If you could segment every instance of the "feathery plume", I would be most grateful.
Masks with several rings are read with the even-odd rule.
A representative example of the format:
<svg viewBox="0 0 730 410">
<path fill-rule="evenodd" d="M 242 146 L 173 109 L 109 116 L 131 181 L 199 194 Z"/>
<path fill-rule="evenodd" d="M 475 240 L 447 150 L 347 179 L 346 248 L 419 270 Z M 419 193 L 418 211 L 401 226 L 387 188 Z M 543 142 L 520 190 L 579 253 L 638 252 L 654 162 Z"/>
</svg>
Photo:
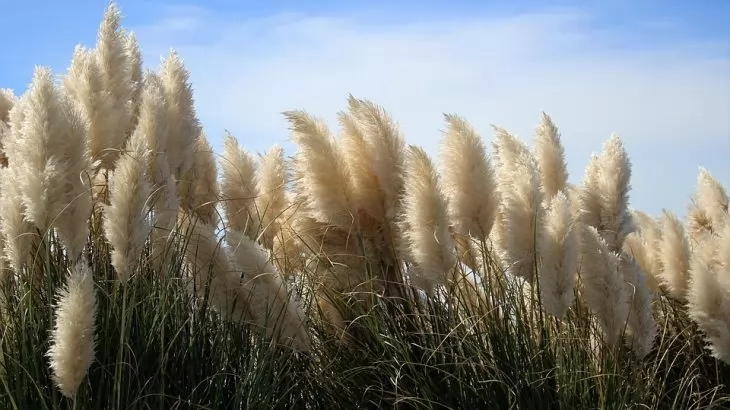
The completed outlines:
<svg viewBox="0 0 730 410">
<path fill-rule="evenodd" d="M 268 249 L 273 249 L 274 238 L 280 233 L 280 220 L 289 204 L 286 192 L 286 185 L 288 181 L 287 169 L 284 160 L 284 153 L 282 147 L 275 145 L 260 158 L 258 168 L 258 174 L 256 179 L 258 195 L 255 201 L 256 207 L 260 215 L 262 235 L 262 244 Z"/>
<path fill-rule="evenodd" d="M 28 97 L 27 92 L 15 103 L 8 116 L 10 126 L 6 135 L 4 148 L 8 154 L 8 167 L 0 168 L 0 230 L 5 242 L 4 257 L 8 262 L 9 267 L 18 272 L 26 263 L 39 239 L 32 224 L 26 217 L 27 212 L 21 198 L 20 183 L 21 176 L 19 168 L 23 165 L 20 149 L 20 142 L 23 138 L 22 131 Z"/>
<path fill-rule="evenodd" d="M 588 306 L 596 315 L 603 332 L 604 339 L 611 345 L 616 345 L 621 337 L 628 317 L 631 304 L 631 294 L 619 268 L 618 255 L 610 249 L 606 241 L 594 226 L 581 225 L 583 231 L 581 236 L 583 243 L 581 247 L 583 252 L 581 271 L 581 279 L 583 295 Z"/>
<path fill-rule="evenodd" d="M 63 395 L 70 398 L 74 397 L 78 388 L 88 372 L 90 366 L 94 359 L 95 341 L 95 331 L 96 299 L 91 271 L 83 257 L 71 269 L 66 286 L 61 290 L 59 300 L 55 312 L 55 325 L 51 339 L 51 345 L 47 354 L 50 360 L 50 366 L 53 372 L 54 381 Z"/>
<path fill-rule="evenodd" d="M 631 212 L 631 218 L 637 230 L 629 233 L 624 240 L 622 247 L 623 251 L 633 256 L 643 272 L 646 273 L 649 286 L 652 292 L 658 292 L 660 283 L 662 282 L 661 273 L 663 270 L 659 249 L 662 238 L 662 231 L 661 227 L 656 219 L 641 211 L 635 210 Z"/>
<path fill-rule="evenodd" d="M 132 113 L 129 125 L 128 132 L 131 135 L 135 128 L 138 120 L 139 110 L 141 102 L 141 95 L 143 88 L 143 61 L 140 48 L 135 34 L 132 32 L 127 35 L 125 45 L 125 49 L 130 68 L 131 93 Z"/>
<path fill-rule="evenodd" d="M 716 235 L 728 220 L 728 207 L 729 201 L 727 193 L 725 189 L 707 169 L 700 167 L 699 174 L 697 180 L 697 189 L 693 199 L 693 203 L 690 207 L 688 218 L 688 226 L 691 239 L 695 242 L 699 242 L 706 239 L 708 235 Z"/>
<path fill-rule="evenodd" d="M 348 98 L 348 105 L 351 113 L 357 121 L 373 161 L 372 168 L 383 194 L 383 208 L 385 213 L 384 218 L 374 215 L 378 220 L 392 221 L 399 211 L 399 203 L 403 188 L 403 172 L 405 157 L 405 141 L 400 133 L 398 125 L 383 108 L 368 100 L 356 99 L 351 94 Z"/>
<path fill-rule="evenodd" d="M 541 177 L 541 187 L 546 201 L 549 200 L 559 192 L 565 189 L 567 184 L 568 178 L 567 166 L 559 131 L 549 115 L 543 112 L 540 125 L 537 129 L 535 139 L 535 156 Z"/>
<path fill-rule="evenodd" d="M 259 227 L 259 217 L 255 205 L 256 198 L 258 194 L 256 180 L 256 164 L 251 154 L 243 148 L 231 134 L 225 136 L 223 153 L 220 163 L 222 172 L 221 197 L 227 222 L 227 228 L 244 233 L 253 240 L 257 240 Z"/>
<path fill-rule="evenodd" d="M 90 166 L 85 141 L 87 127 L 82 116 L 70 99 L 55 86 L 49 68 L 37 67 L 34 73 L 34 77 L 29 89 L 25 116 L 21 132 L 22 138 L 17 141 L 18 154 L 25 160 L 19 167 L 19 188 L 27 218 L 44 232 L 54 224 L 73 258 L 77 257 L 83 248 L 88 232 L 87 220 L 91 212 L 91 198 L 83 179 Z"/>
<path fill-rule="evenodd" d="M 381 189 L 379 180 L 374 168 L 375 162 L 363 130 L 352 113 L 341 112 L 337 114 L 341 127 L 341 137 L 340 142 L 344 158 L 351 177 L 352 191 L 352 201 L 359 212 L 366 213 L 375 221 L 385 222 L 385 192 Z"/>
<path fill-rule="evenodd" d="M 11 89 L 0 89 L 0 122 L 9 123 L 9 114 L 15 103 L 16 99 L 15 95 Z"/>
<path fill-rule="evenodd" d="M 669 292 L 672 296 L 680 300 L 685 300 L 689 278 L 690 256 L 691 258 L 689 243 L 683 224 L 674 214 L 667 210 L 663 210 L 661 225 L 662 236 L 660 242 L 658 250 L 662 268 L 661 277 Z"/>
<path fill-rule="evenodd" d="M 619 266 L 623 279 L 627 284 L 631 303 L 627 320 L 627 335 L 630 346 L 638 358 L 643 358 L 650 352 L 657 334 L 658 327 L 652 313 L 652 294 L 649 288 L 647 280 L 647 275 L 641 271 L 639 266 L 633 257 L 625 253 L 621 253 L 618 260 Z"/>
<path fill-rule="evenodd" d="M 404 242 L 411 260 L 415 263 L 417 275 L 414 279 L 417 284 L 429 293 L 433 292 L 436 285 L 445 284 L 450 277 L 451 271 L 456 264 L 456 259 L 454 253 L 454 244 L 449 231 L 447 208 L 447 201 L 442 192 L 438 174 L 426 152 L 421 147 L 411 146 L 407 152 L 404 185 L 405 189 L 404 200 L 404 226 L 403 230 Z"/>
<path fill-rule="evenodd" d="M 491 232 L 499 205 L 499 199 L 493 170 L 484 145 L 469 123 L 462 117 L 446 114 L 447 130 L 441 145 L 441 159 L 443 183 L 449 206 L 449 213 L 456 232 L 464 235 L 468 235 L 481 240 L 485 240 Z"/>
<path fill-rule="evenodd" d="M 307 192 L 307 200 L 313 216 L 317 221 L 330 224 L 344 230 L 350 230 L 354 220 L 354 212 L 351 176 L 344 156 L 325 123 L 302 111 L 288 111 L 283 114 L 290 123 L 291 139 L 298 147 L 298 159 L 295 163 L 295 170 L 301 177 L 298 182 L 302 189 Z"/>
<path fill-rule="evenodd" d="M 152 231 L 152 227 L 155 221 L 148 218 L 150 207 L 148 202 L 152 194 L 152 187 L 146 173 L 149 159 L 149 149 L 144 135 L 140 132 L 135 132 L 128 141 L 125 153 L 117 160 L 115 172 L 111 179 L 110 190 L 110 204 L 105 207 L 104 218 L 105 236 L 113 248 L 111 261 L 121 282 L 126 282 L 132 272 L 136 269 L 138 260 L 147 239 Z"/>
<path fill-rule="evenodd" d="M 117 158 L 125 143 L 133 112 L 132 100 L 135 84 L 131 81 L 132 71 L 126 49 L 126 37 L 121 28 L 121 14 L 116 4 L 110 3 L 106 10 L 98 31 L 95 52 L 100 73 L 102 86 L 101 88 L 111 100 L 111 108 L 105 118 L 105 125 L 107 132 L 99 135 L 91 154 L 94 161 L 100 160 L 102 168 L 112 169 Z"/>
<path fill-rule="evenodd" d="M 9 115 L 10 111 L 15 104 L 16 98 L 11 89 L 0 89 L 0 167 L 7 167 L 8 161 L 4 146 L 4 142 L 10 131 L 9 128 Z"/>
<path fill-rule="evenodd" d="M 719 236 L 701 242 L 692 255 L 690 271 L 691 278 L 687 296 L 689 315 L 698 325 L 705 334 L 710 345 L 709 347 L 714 357 L 730 365 L 730 222 L 724 226 Z"/>
<path fill-rule="evenodd" d="M 89 126 L 88 135 L 88 147 L 93 161 L 100 160 L 107 154 L 106 150 L 109 146 L 109 137 L 116 132 L 114 118 L 119 115 L 115 111 L 115 100 L 108 90 L 104 88 L 102 73 L 94 50 L 89 50 L 77 45 L 74 51 L 73 59 L 67 73 L 62 79 L 62 88 L 80 108 Z"/>
<path fill-rule="evenodd" d="M 192 196 L 191 201 L 192 209 L 196 215 L 205 223 L 215 226 L 218 222 L 218 216 L 216 208 L 219 192 L 216 163 L 213 149 L 208 140 L 205 133 L 201 133 L 196 140 L 195 158 L 194 166 L 192 170 Z"/>
<path fill-rule="evenodd" d="M 498 246 L 500 259 L 505 263 L 510 273 L 516 276 L 523 277 L 530 281 L 535 271 L 536 257 L 538 253 L 537 231 L 542 224 L 544 213 L 542 205 L 542 196 L 537 168 L 534 158 L 526 145 L 502 128 L 495 128 L 496 136 L 493 144 L 497 160 L 497 178 L 501 201 L 494 237 Z"/>
<path fill-rule="evenodd" d="M 570 201 L 563 191 L 559 191 L 550 201 L 541 233 L 539 237 L 539 243 L 541 267 L 538 278 L 539 282 L 541 298 L 546 311 L 557 318 L 562 318 L 573 303 L 575 280 L 579 252 L 576 222 L 570 211 Z"/>
<path fill-rule="evenodd" d="M 196 115 L 192 87 L 189 80 L 189 73 L 183 64 L 182 60 L 175 51 L 171 51 L 168 57 L 161 62 L 160 72 L 159 76 L 164 95 L 167 100 L 168 140 L 166 154 L 170 168 L 175 178 L 179 179 L 189 171 L 193 166 L 195 158 L 195 141 L 199 136 L 202 130 Z"/>
<path fill-rule="evenodd" d="M 599 155 L 592 158 L 586 170 L 581 197 L 582 222 L 597 229 L 602 236 L 611 251 L 618 253 L 622 248 L 625 237 L 633 230 L 632 219 L 628 209 L 631 172 L 631 163 L 618 136 L 613 134 L 603 146 L 603 152 Z"/>
</svg>

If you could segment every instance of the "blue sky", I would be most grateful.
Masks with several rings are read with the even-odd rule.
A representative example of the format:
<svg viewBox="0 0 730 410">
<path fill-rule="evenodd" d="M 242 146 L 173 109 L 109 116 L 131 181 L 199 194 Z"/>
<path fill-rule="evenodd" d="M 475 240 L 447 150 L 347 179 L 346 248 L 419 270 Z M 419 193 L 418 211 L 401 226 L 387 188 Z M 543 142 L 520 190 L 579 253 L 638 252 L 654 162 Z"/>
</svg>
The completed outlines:
<svg viewBox="0 0 730 410">
<path fill-rule="evenodd" d="M 491 137 L 490 124 L 502 125 L 529 142 L 542 109 L 551 114 L 562 131 L 572 182 L 579 182 L 591 153 L 597 151 L 612 132 L 618 133 L 626 144 L 634 166 L 632 206 L 657 214 L 663 206 L 683 215 L 694 188 L 698 166 L 705 166 L 730 189 L 730 40 L 730 1 L 515 1 L 266 1 L 118 1 L 125 27 L 138 33 L 146 64 L 154 68 L 171 47 L 179 51 L 191 73 L 199 115 L 215 147 L 219 148 L 225 129 L 232 131 L 249 150 L 261 152 L 276 142 L 287 146 L 286 124 L 279 113 L 289 109 L 305 109 L 327 120 L 336 131 L 335 113 L 344 107 L 347 92 L 382 103 L 398 120 L 408 142 L 421 144 L 436 157 L 443 112 L 462 113 L 488 141 Z M 48 65 L 60 74 L 68 66 L 75 44 L 93 44 L 106 1 L 40 1 L 0 0 L 4 52 L 0 54 L 0 86 L 23 92 L 35 64 Z"/>
</svg>

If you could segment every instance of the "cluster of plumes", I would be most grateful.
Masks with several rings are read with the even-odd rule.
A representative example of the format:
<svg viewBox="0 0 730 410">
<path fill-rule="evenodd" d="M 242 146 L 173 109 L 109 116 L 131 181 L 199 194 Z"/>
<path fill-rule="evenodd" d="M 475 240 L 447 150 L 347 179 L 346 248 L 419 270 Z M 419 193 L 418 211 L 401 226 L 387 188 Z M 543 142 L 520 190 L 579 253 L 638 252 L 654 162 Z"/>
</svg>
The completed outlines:
<svg viewBox="0 0 730 410">
<path fill-rule="evenodd" d="M 221 195 L 214 152 L 197 120 L 188 72 L 175 51 L 163 60 L 158 71 L 143 72 L 141 54 L 134 35 L 120 28 L 121 14 L 113 2 L 106 11 L 93 49 L 76 46 L 69 70 L 56 82 L 50 68 L 37 67 L 27 91 L 17 98 L 10 90 L 0 90 L 0 209 L 1 281 L 26 281 L 29 273 L 41 276 L 43 253 L 59 250 L 48 239 L 57 235 L 70 266 L 63 288 L 59 290 L 48 356 L 56 384 L 64 395 L 73 398 L 93 362 L 95 346 L 95 308 L 94 277 L 86 253 L 99 251 L 87 248 L 91 228 L 100 225 L 111 250 L 111 262 L 122 285 L 148 266 L 161 276 L 172 270 L 167 262 L 180 243 L 188 243 L 183 251 L 183 270 L 174 274 L 192 278 L 192 288 L 201 296 L 207 288 L 212 305 L 226 318 L 266 326 L 271 343 L 286 344 L 299 351 L 310 348 L 300 306 L 292 301 L 279 271 L 269 260 L 265 246 L 272 247 L 273 235 L 262 243 L 237 237 L 239 226 L 227 227 L 225 251 L 219 251 L 217 206 Z M 263 159 L 257 189 L 266 193 L 255 200 L 257 205 L 269 204 L 275 214 L 287 201 L 283 184 L 283 151 L 275 149 Z M 257 220 L 257 226 L 275 225 L 278 220 L 269 214 Z M 242 189 L 230 183 L 228 189 Z M 152 256 L 144 257 L 149 246 Z"/>
<path fill-rule="evenodd" d="M 122 285 L 141 272 L 185 276 L 194 295 L 207 298 L 224 318 L 263 326 L 272 343 L 287 344 L 297 350 L 310 349 L 303 308 L 290 297 L 286 280 L 304 279 L 316 287 L 315 302 L 324 320 L 342 329 L 344 322 L 332 295 L 365 303 L 373 293 L 395 297 L 414 297 L 414 288 L 434 297 L 440 289 L 466 291 L 469 299 L 485 298 L 472 286 L 477 282 L 490 283 L 496 274 L 522 284 L 537 294 L 546 313 L 565 320 L 573 309 L 589 309 L 605 341 L 614 346 L 625 340 L 639 358 L 651 351 L 657 331 L 652 301 L 666 295 L 688 305 L 691 316 L 706 334 L 715 356 L 730 363 L 730 223 L 727 192 L 708 172 L 702 169 L 687 226 L 667 210 L 659 220 L 629 208 L 631 164 L 620 138 L 612 136 L 591 160 L 580 185 L 570 185 L 560 133 L 550 117 L 543 113 L 532 148 L 504 128 L 494 127 L 492 152 L 464 117 L 448 113 L 437 164 L 422 147 L 407 146 L 396 122 L 377 103 L 349 96 L 347 110 L 338 113 L 340 134 L 336 137 L 322 120 L 302 111 L 284 112 L 297 152 L 290 161 L 278 145 L 256 158 L 228 134 L 218 161 L 197 118 L 189 75 L 177 53 L 172 52 L 155 71 L 142 71 L 142 58 L 134 36 L 120 28 L 120 13 L 112 3 L 104 16 L 95 49 L 76 47 L 70 69 L 56 85 L 48 68 L 37 68 L 29 89 L 19 97 L 6 90 L 0 91 L 0 243 L 2 250 L 0 280 L 18 280 L 51 231 L 58 235 L 72 267 L 60 295 L 49 355 L 58 388 L 72 398 L 94 359 L 94 280 L 84 253 L 92 224 L 100 222 L 111 250 L 111 262 Z M 176 255 L 182 255 L 182 271 L 173 262 Z M 476 278 L 465 281 L 467 267 Z"/>
<path fill-rule="evenodd" d="M 341 137 L 337 140 L 322 121 L 302 111 L 284 113 L 291 124 L 292 140 L 299 149 L 293 163 L 293 203 L 298 210 L 287 219 L 303 243 L 299 252 L 288 256 L 317 259 L 318 285 L 328 290 L 357 293 L 362 288 L 387 293 L 388 287 L 378 283 L 414 286 L 432 295 L 439 289 L 464 288 L 463 263 L 485 281 L 490 280 L 482 249 L 502 266 L 503 274 L 538 289 L 544 310 L 558 318 L 565 318 L 575 301 L 576 290 L 582 294 L 584 304 L 592 311 L 607 343 L 616 344 L 625 338 L 640 358 L 650 352 L 658 329 L 652 313 L 652 296 L 646 274 L 631 252 L 621 249 L 625 239 L 634 228 L 628 204 L 630 163 L 619 137 L 613 136 L 606 143 L 602 153 L 592 159 L 581 186 L 570 185 L 560 135 L 548 114 L 543 114 L 532 149 L 504 128 L 494 127 L 493 153 L 489 153 L 482 139 L 465 119 L 453 114 L 445 115 L 446 126 L 440 152 L 440 170 L 422 148 L 405 145 L 396 126 L 383 109 L 372 102 L 349 96 L 347 112 L 340 112 Z M 246 175 L 253 175 L 251 160 L 240 160 Z M 304 266 L 306 260 L 291 266 Z"/>
<path fill-rule="evenodd" d="M 706 336 L 710 349 L 715 357 L 730 364 L 730 218 L 728 214 L 729 199 L 725 187 L 706 169 L 700 167 L 697 182 L 697 189 L 690 206 L 686 225 L 674 214 L 665 210 L 658 219 L 639 212 L 633 217 L 639 227 L 627 237 L 624 246 L 636 259 L 641 269 L 647 272 L 652 291 L 656 295 L 666 295 L 677 303 L 688 307 L 689 314 Z"/>
</svg>

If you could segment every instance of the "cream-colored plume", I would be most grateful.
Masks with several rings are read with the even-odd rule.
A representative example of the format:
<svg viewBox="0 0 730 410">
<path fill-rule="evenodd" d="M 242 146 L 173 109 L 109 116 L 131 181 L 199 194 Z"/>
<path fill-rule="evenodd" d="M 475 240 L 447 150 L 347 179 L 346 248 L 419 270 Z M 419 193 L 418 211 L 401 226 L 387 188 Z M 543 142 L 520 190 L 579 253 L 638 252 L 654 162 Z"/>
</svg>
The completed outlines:
<svg viewBox="0 0 730 410">
<path fill-rule="evenodd" d="M 548 201 L 558 193 L 566 188 L 568 177 L 567 166 L 563 147 L 558 129 L 549 116 L 543 111 L 540 124 L 537 129 L 535 137 L 535 156 L 541 178 L 541 187 L 545 200 Z"/>
<path fill-rule="evenodd" d="M 25 114 L 16 148 L 18 157 L 25 160 L 18 165 L 18 186 L 28 219 L 44 232 L 52 226 L 56 227 L 72 258 L 76 258 L 81 253 L 88 235 L 87 221 L 91 212 L 91 199 L 87 184 L 90 165 L 85 141 L 87 128 L 80 112 L 69 98 L 55 86 L 50 69 L 37 67 L 29 89 Z"/>
<path fill-rule="evenodd" d="M 351 179 L 351 175 L 341 148 L 334 139 L 325 123 L 302 111 L 288 111 L 283 114 L 290 123 L 291 139 L 298 147 L 297 158 L 295 162 L 295 170 L 300 179 L 296 182 L 307 194 L 306 198 L 313 217 L 320 222 L 330 224 L 341 229 L 350 230 L 354 222 L 355 213 Z"/>
<path fill-rule="evenodd" d="M 382 192 L 384 216 L 372 215 L 378 220 L 393 221 L 400 209 L 400 200 L 404 183 L 403 178 L 403 171 L 405 164 L 405 154 L 406 146 L 397 124 L 383 108 L 369 100 L 357 99 L 350 95 L 347 100 L 350 112 L 356 120 L 362 131 L 363 138 L 369 151 L 369 155 L 372 159 L 372 170 L 377 178 L 379 187 Z"/>
<path fill-rule="evenodd" d="M 540 252 L 539 286 L 542 303 L 548 313 L 558 318 L 564 317 L 574 300 L 574 290 L 579 252 L 579 248 L 576 221 L 570 210 L 570 201 L 563 191 L 559 191 L 550 201 L 543 225 L 538 239 Z"/>
<path fill-rule="evenodd" d="M 129 63 L 130 69 L 130 78 L 132 90 L 131 94 L 132 110 L 132 114 L 128 130 L 129 135 L 133 132 L 138 120 L 139 110 L 141 102 L 141 96 L 143 88 L 143 60 L 136 36 L 133 32 L 128 34 L 126 38 L 125 49 Z"/>
<path fill-rule="evenodd" d="M 697 189 L 690 207 L 688 217 L 688 225 L 690 237 L 695 243 L 706 240 L 708 235 L 717 235 L 724 225 L 728 220 L 728 209 L 729 199 L 725 188 L 707 169 L 700 167 L 697 182 Z"/>
<path fill-rule="evenodd" d="M 593 156 L 586 170 L 581 195 L 581 209 L 584 223 L 597 229 L 612 252 L 618 253 L 622 248 L 625 237 L 633 230 L 632 219 L 628 208 L 631 172 L 631 164 L 622 142 L 617 135 L 612 135 L 604 145 L 602 153 L 597 156 Z"/>
<path fill-rule="evenodd" d="M 0 169 L 0 230 L 5 242 L 5 247 L 3 257 L 7 260 L 9 267 L 17 272 L 26 264 L 34 246 L 39 240 L 33 225 L 26 216 L 26 210 L 21 197 L 20 184 L 22 159 L 19 144 L 23 137 L 22 133 L 26 107 L 29 93 L 25 93 L 16 102 L 8 115 L 9 125 L 4 143 L 4 148 L 8 155 L 8 166 Z"/>
<path fill-rule="evenodd" d="M 14 105 L 16 100 L 14 93 L 9 89 L 0 89 L 0 167 L 5 167 L 8 165 L 7 156 L 4 147 L 4 142 L 10 131 L 9 128 L 9 115 L 10 111 Z"/>
<path fill-rule="evenodd" d="M 216 226 L 218 223 L 218 214 L 216 208 L 218 202 L 219 192 L 215 154 L 205 134 L 201 133 L 196 140 L 194 166 L 191 173 L 192 179 L 192 186 L 191 207 L 197 217 L 199 217 L 204 223 Z"/>
<path fill-rule="evenodd" d="M 497 178 L 501 199 L 499 214 L 493 237 L 495 238 L 501 261 L 512 275 L 523 277 L 530 281 L 536 270 L 536 258 L 539 253 L 537 236 L 544 217 L 539 177 L 535 160 L 525 144 L 502 128 L 495 128 L 496 134 L 493 144 L 497 160 Z"/>
<path fill-rule="evenodd" d="M 100 160 L 103 168 L 112 169 L 116 160 L 124 146 L 127 136 L 127 132 L 132 121 L 133 109 L 132 99 L 136 85 L 132 80 L 132 69 L 126 49 L 127 38 L 121 27 L 121 14 L 117 6 L 112 2 L 108 7 L 98 30 L 95 55 L 101 76 L 102 89 L 110 100 L 112 108 L 107 114 L 104 121 L 107 132 L 96 136 L 101 139 L 94 142 L 91 154 L 94 161 Z"/>
<path fill-rule="evenodd" d="M 689 243 L 683 223 L 670 211 L 664 210 L 662 215 L 661 226 L 662 235 L 658 250 L 662 268 L 661 278 L 671 296 L 681 300 L 685 300 L 689 278 L 690 258 L 691 256 Z"/>
<path fill-rule="evenodd" d="M 447 129 L 441 144 L 441 172 L 444 190 L 448 199 L 449 213 L 456 232 L 463 235 L 469 235 L 480 240 L 485 240 L 490 234 L 498 211 L 499 199 L 494 171 L 484 145 L 480 137 L 466 120 L 459 116 L 446 114 L 445 118 L 447 123 Z"/>
<path fill-rule="evenodd" d="M 275 145 L 262 156 L 259 161 L 257 179 L 256 177 L 258 195 L 255 202 L 258 211 L 260 215 L 262 235 L 262 244 L 269 250 L 273 249 L 274 237 L 281 235 L 281 219 L 285 217 L 284 212 L 290 206 L 286 190 L 288 179 L 287 169 L 284 160 L 284 152 L 282 147 Z"/>
<path fill-rule="evenodd" d="M 662 238 L 662 229 L 657 220 L 649 215 L 641 211 L 635 210 L 631 212 L 632 218 L 636 230 L 628 234 L 624 240 L 622 247 L 623 251 L 633 256 L 643 272 L 647 274 L 648 285 L 653 292 L 658 292 L 660 283 L 662 282 L 661 275 L 663 269 L 661 256 L 659 250 Z"/>
<path fill-rule="evenodd" d="M 620 341 L 629 313 L 632 301 L 630 291 L 619 268 L 618 255 L 610 249 L 604 238 L 594 226 L 581 225 L 583 231 L 581 236 L 583 242 L 581 248 L 583 253 L 582 257 L 581 274 L 582 294 L 587 305 L 595 313 L 603 333 L 604 340 L 614 346 Z"/>
<path fill-rule="evenodd" d="M 60 291 L 60 295 L 55 311 L 55 326 L 52 333 L 50 347 L 47 354 L 55 383 L 63 395 L 73 399 L 78 388 L 86 376 L 94 359 L 95 343 L 95 331 L 96 299 L 92 274 L 86 260 L 82 258 L 72 266 L 65 288 Z"/>
<path fill-rule="evenodd" d="M 647 275 L 640 268 L 635 259 L 626 253 L 619 254 L 619 266 L 623 279 L 628 285 L 628 290 L 631 303 L 627 320 L 627 333 L 628 343 L 637 357 L 642 358 L 646 356 L 652 349 L 657 333 L 658 327 L 652 312 L 652 294 L 647 281 Z"/>
<path fill-rule="evenodd" d="M 168 136 L 166 155 L 170 168 L 176 180 L 180 179 L 193 168 L 195 159 L 195 142 L 202 130 L 196 115 L 192 87 L 189 80 L 189 73 L 183 64 L 182 60 L 175 51 L 171 51 L 167 59 L 162 59 L 159 76 L 164 95 L 168 102 L 167 106 Z"/>
<path fill-rule="evenodd" d="M 716 236 L 703 241 L 697 246 L 692 255 L 690 273 L 690 284 L 687 296 L 690 317 L 694 320 L 705 334 L 710 346 L 713 356 L 730 365 L 730 223 L 726 223 Z"/>
<path fill-rule="evenodd" d="M 62 86 L 64 91 L 78 104 L 89 126 L 88 135 L 88 146 L 93 161 L 100 160 L 109 154 L 106 150 L 111 147 L 110 137 L 117 132 L 115 118 L 119 115 L 116 111 L 116 102 L 113 95 L 106 89 L 96 52 L 77 45 L 74 51 L 74 55 L 67 74 L 63 77 Z M 109 160 L 105 160 L 105 165 L 112 165 Z"/>
<path fill-rule="evenodd" d="M 259 233 L 259 214 L 256 208 L 256 199 L 258 195 L 256 180 L 256 164 L 251 154 L 238 144 L 236 138 L 231 135 L 227 135 L 224 140 L 224 148 L 220 163 L 222 172 L 221 197 L 227 222 L 227 229 L 235 230 L 243 233 L 253 240 L 257 240 Z"/>
<path fill-rule="evenodd" d="M 149 150 L 144 135 L 140 132 L 135 132 L 129 140 L 125 152 L 117 160 L 115 172 L 110 183 L 110 204 L 105 207 L 104 218 L 105 235 L 112 247 L 112 263 L 121 282 L 126 282 L 130 276 L 135 270 L 147 239 L 151 233 L 155 221 L 154 216 L 150 219 L 152 187 L 147 175 L 149 156 Z"/>
<path fill-rule="evenodd" d="M 452 270 L 456 264 L 455 247 L 449 229 L 447 202 L 442 190 L 437 171 L 427 153 L 421 147 L 411 146 L 407 152 L 404 185 L 403 236 L 409 258 L 416 266 L 414 282 L 429 293 L 433 293 L 437 285 L 446 283 L 451 278 Z"/>
<path fill-rule="evenodd" d="M 11 89 L 0 89 L 0 122 L 9 123 L 9 114 L 16 101 L 16 97 Z"/>
<path fill-rule="evenodd" d="M 134 132 L 143 136 L 150 151 L 148 169 L 148 174 L 152 183 L 153 193 L 152 198 L 156 224 L 153 231 L 151 244 L 152 248 L 151 260 L 155 269 L 160 273 L 165 260 L 164 256 L 169 240 L 169 236 L 175 225 L 179 207 L 179 200 L 176 193 L 175 181 L 167 160 L 168 132 L 167 102 L 165 98 L 160 78 L 155 72 L 148 71 L 145 75 L 144 86 L 142 92 L 138 122 Z"/>
</svg>

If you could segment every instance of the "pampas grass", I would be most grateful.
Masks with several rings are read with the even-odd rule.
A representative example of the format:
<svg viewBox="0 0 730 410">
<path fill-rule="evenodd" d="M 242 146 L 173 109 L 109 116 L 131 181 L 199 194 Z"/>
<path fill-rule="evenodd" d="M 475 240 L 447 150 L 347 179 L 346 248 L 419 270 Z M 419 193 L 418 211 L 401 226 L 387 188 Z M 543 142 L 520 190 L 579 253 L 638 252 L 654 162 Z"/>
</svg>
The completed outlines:
<svg viewBox="0 0 730 410">
<path fill-rule="evenodd" d="M 65 397 L 74 398 L 79 387 L 86 375 L 94 358 L 94 354 L 96 339 L 95 332 L 96 299 L 92 274 L 85 260 L 80 260 L 73 266 L 68 278 L 66 288 L 61 291 L 56 309 L 56 322 L 52 337 L 51 347 L 47 354 L 50 360 L 50 366 L 53 371 L 56 384 Z"/>
<path fill-rule="evenodd" d="M 406 144 L 397 121 L 378 103 L 348 94 L 345 109 L 337 113 L 337 134 L 320 115 L 295 108 L 283 113 L 296 151 L 291 157 L 280 145 L 256 154 L 233 136 L 203 129 L 197 115 L 192 84 L 181 55 L 171 51 L 155 70 L 144 71 L 136 36 L 121 27 L 121 13 L 112 2 L 105 11 L 94 48 L 75 47 L 68 71 L 56 81 L 48 68 L 36 67 L 29 89 L 19 95 L 0 93 L 0 137 L 4 154 L 0 175 L 0 407 L 5 408 L 401 408 L 575 408 L 723 408 L 730 404 L 729 292 L 730 234 L 726 188 L 707 170 L 701 169 L 687 220 L 666 210 L 658 217 L 630 207 L 631 163 L 621 139 L 612 135 L 589 163 L 580 184 L 570 183 L 558 126 L 543 112 L 532 148 L 498 125 L 491 139 L 458 113 L 446 114 L 438 165 L 424 148 Z M 224 137 L 222 154 L 213 153 L 214 139 Z"/>
<path fill-rule="evenodd" d="M 404 202 L 404 243 L 407 247 L 409 258 L 415 265 L 414 282 L 429 293 L 433 293 L 437 285 L 443 285 L 451 280 L 452 270 L 456 264 L 456 258 L 453 250 L 454 245 L 448 229 L 449 223 L 447 209 L 447 202 L 442 190 L 441 182 L 431 160 L 426 153 L 420 147 L 410 146 L 408 152 L 404 182 L 405 187 Z"/>
</svg>

